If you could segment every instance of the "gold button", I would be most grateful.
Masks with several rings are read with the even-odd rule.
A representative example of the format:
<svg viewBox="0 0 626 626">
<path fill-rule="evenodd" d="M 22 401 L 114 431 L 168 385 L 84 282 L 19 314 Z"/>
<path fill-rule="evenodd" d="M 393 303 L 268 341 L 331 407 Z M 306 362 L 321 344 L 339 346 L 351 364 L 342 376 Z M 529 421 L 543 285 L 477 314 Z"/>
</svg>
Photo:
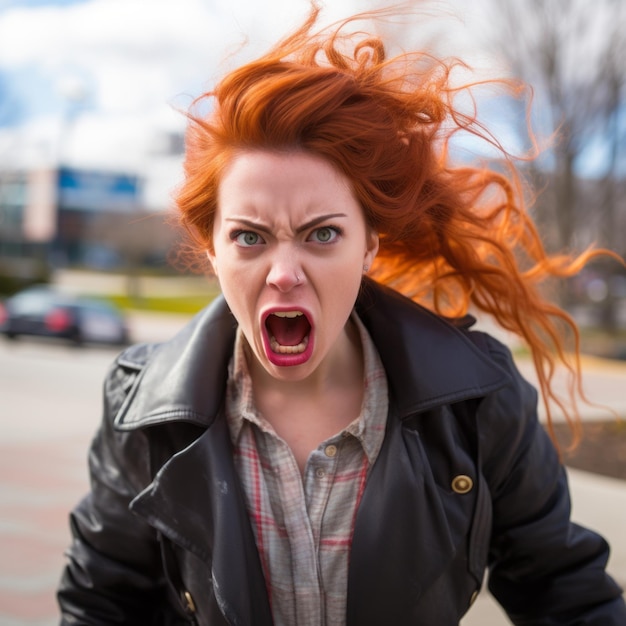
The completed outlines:
<svg viewBox="0 0 626 626">
<path fill-rule="evenodd" d="M 196 606 L 192 596 L 189 591 L 185 590 L 183 593 L 183 595 L 187 608 L 191 613 L 195 613 L 196 611 Z"/>
<path fill-rule="evenodd" d="M 331 445 L 326 446 L 325 451 L 326 456 L 333 458 L 337 453 L 337 448 L 336 446 L 331 444 Z"/>
<path fill-rule="evenodd" d="M 458 475 L 452 480 L 452 484 L 451 484 L 453 491 L 459 494 L 465 494 L 472 490 L 473 486 L 473 482 L 472 478 L 466 475 Z"/>
<path fill-rule="evenodd" d="M 472 594 L 470 600 L 470 606 L 472 606 L 476 600 L 479 594 L 479 590 L 475 590 Z"/>
</svg>

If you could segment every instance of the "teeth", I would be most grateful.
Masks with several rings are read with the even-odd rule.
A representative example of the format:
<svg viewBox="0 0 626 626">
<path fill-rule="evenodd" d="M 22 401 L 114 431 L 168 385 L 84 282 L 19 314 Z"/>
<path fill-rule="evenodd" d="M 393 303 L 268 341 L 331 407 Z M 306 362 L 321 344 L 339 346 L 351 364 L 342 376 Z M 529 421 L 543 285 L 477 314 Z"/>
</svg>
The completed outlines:
<svg viewBox="0 0 626 626">
<path fill-rule="evenodd" d="M 273 352 L 280 354 L 302 354 L 306 349 L 310 338 L 306 335 L 298 345 L 281 345 L 274 336 L 270 336 L 270 346 Z M 277 311 L 272 314 L 280 318 L 294 319 L 304 315 L 302 311 L 296 310 L 289 311 Z"/>
<path fill-rule="evenodd" d="M 300 344 L 292 346 L 284 346 L 278 343 L 273 335 L 270 339 L 270 343 L 272 351 L 276 353 L 285 354 L 299 354 L 305 351 L 308 344 L 308 336 L 306 336 Z"/>
<path fill-rule="evenodd" d="M 295 318 L 303 315 L 304 314 L 300 311 L 284 311 L 280 312 L 274 312 L 273 315 L 274 315 L 281 318 Z"/>
</svg>

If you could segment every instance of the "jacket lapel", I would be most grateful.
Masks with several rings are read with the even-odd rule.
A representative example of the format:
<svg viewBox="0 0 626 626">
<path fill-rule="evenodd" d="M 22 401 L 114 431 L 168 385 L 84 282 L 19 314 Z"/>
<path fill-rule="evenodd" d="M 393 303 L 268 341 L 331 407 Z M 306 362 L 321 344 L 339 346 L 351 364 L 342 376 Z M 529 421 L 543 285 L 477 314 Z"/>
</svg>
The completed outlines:
<svg viewBox="0 0 626 626">
<path fill-rule="evenodd" d="M 133 500 L 130 508 L 173 542 L 196 555 L 206 564 L 217 602 L 229 623 L 268 626 L 272 623 L 265 583 L 239 479 L 234 464 L 227 422 L 220 415 L 227 375 L 228 363 L 232 354 L 236 324 L 224 300 L 218 297 L 212 305 L 203 311 L 174 338 L 154 350 L 148 362 L 142 367 L 115 420 L 116 430 L 129 431 L 176 422 L 186 422 L 204 428 L 200 436 L 168 460 L 158 472 L 150 485 Z"/>
<path fill-rule="evenodd" d="M 269 626 L 272 622 L 263 574 L 248 516 L 244 498 L 233 462 L 226 420 L 218 418 L 194 443 L 171 458 L 157 474 L 152 484 L 132 501 L 130 509 L 142 516 L 170 540 L 196 555 L 208 565 L 217 602 L 229 623 Z"/>
<path fill-rule="evenodd" d="M 347 623 L 351 625 L 389 623 L 405 623 L 422 596 L 447 568 L 455 555 L 454 542 L 440 495 L 418 432 L 404 426 L 405 418 L 445 404 L 481 397 L 507 383 L 508 376 L 461 330 L 391 290 L 366 280 L 356 309 L 368 329 L 378 350 L 388 376 L 391 406 L 384 443 L 378 458 L 370 473 L 356 519 L 349 568 Z"/>
<path fill-rule="evenodd" d="M 352 545 L 349 573 L 347 623 L 351 625 L 388 623 L 393 624 L 406 623 L 407 616 L 413 614 L 413 606 L 424 592 L 440 575 L 454 556 L 453 541 L 437 488 L 416 432 L 403 428 L 398 416 L 390 415 L 385 441 L 378 458 L 370 473 L 356 519 Z"/>
</svg>

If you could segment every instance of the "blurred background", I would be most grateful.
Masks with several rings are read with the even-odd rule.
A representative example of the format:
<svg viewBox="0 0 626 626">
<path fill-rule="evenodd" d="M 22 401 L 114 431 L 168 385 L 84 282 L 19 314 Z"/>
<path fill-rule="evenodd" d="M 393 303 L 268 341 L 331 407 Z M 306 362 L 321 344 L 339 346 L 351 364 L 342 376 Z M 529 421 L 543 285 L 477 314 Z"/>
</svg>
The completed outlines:
<svg viewBox="0 0 626 626">
<path fill-rule="evenodd" d="M 0 0 L 0 333 L 0 486 L 0 626 L 56 624 L 54 593 L 67 541 L 67 512 L 87 486 L 85 460 L 88 443 L 100 417 L 99 390 L 107 366 L 123 343 L 167 339 L 218 292 L 212 280 L 176 269 L 171 262 L 177 244 L 171 195 L 181 177 L 186 107 L 229 68 L 257 55 L 306 16 L 309 4 L 303 0 Z M 407 2 L 416 14 L 375 26 L 397 49 L 425 48 L 440 56 L 459 56 L 469 64 L 454 77 L 458 84 L 502 76 L 530 85 L 515 98 L 493 84 L 476 89 L 474 100 L 466 99 L 505 148 L 521 158 L 520 166 L 539 193 L 531 209 L 548 249 L 580 251 L 593 243 L 611 249 L 624 258 L 626 245 L 626 3 L 615 0 L 525 0 Z M 590 265 L 577 278 L 546 286 L 581 326 L 591 398 L 626 416 L 626 269 L 615 260 L 603 260 Z M 323 23 L 381 5 L 369 0 L 329 0 L 324 6 Z M 453 159 L 494 159 L 492 147 L 460 134 L 453 144 Z M 615 563 L 626 583 L 626 545 Z M 524 161 L 536 141 L 543 150 L 539 159 Z M 613 442 L 624 441 L 625 431 L 610 432 Z M 592 421 L 607 417 L 607 412 L 585 414 Z M 487 626 L 489 610 L 473 623 Z M 537 137 L 527 134 L 528 117 Z M 595 482 L 591 491 L 605 494 Z M 499 614 L 492 623 L 505 623 Z"/>
<path fill-rule="evenodd" d="M 0 297 L 6 297 L 33 283 L 50 283 L 68 290 L 95 292 L 124 308 L 168 309 L 185 312 L 199 309 L 207 290 L 205 280 L 148 282 L 143 278 L 181 275 L 169 262 L 176 236 L 170 222 L 173 189 L 180 179 L 185 121 L 183 111 L 227 69 L 259 53 L 307 14 L 306 0 L 275 0 L 264 6 L 250 0 L 17 0 L 0 1 Z M 626 246 L 626 178 L 625 41 L 626 9 L 623 2 L 599 0 L 591 11 L 583 0 L 458 1 L 412 3 L 415 15 L 375 27 L 399 48 L 423 47 L 443 56 L 461 56 L 471 67 L 456 77 L 458 83 L 497 76 L 524 80 L 531 88 L 515 99 L 492 85 L 476 90 L 473 103 L 488 126 L 509 151 L 523 158 L 533 146 L 526 130 L 527 108 L 533 98 L 530 116 L 543 156 L 522 166 L 539 193 L 533 212 L 549 250 L 581 250 L 594 243 L 624 254 Z M 551 287 L 562 304 L 571 311 L 586 330 L 587 349 L 626 358 L 626 271 L 616 261 L 603 261 L 585 270 L 577 279 Z M 325 7 L 324 22 L 377 6 L 372 0 L 340 0 Z M 490 158 L 490 145 L 478 145 L 471 136 L 457 136 L 453 159 Z"/>
</svg>

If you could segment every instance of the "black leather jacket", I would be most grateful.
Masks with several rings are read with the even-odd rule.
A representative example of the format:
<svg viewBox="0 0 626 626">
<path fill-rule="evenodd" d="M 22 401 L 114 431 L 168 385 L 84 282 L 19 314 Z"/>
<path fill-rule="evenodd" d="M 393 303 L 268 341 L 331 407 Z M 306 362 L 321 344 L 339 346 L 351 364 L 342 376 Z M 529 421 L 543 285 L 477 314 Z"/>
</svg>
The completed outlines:
<svg viewBox="0 0 626 626">
<path fill-rule="evenodd" d="M 570 505 L 565 473 L 536 416 L 536 392 L 518 375 L 507 349 L 488 336 L 445 321 L 391 291 L 366 281 L 356 306 L 376 345 L 389 378 L 390 407 L 384 445 L 369 477 L 356 520 L 349 569 L 347 624 L 352 626 L 389 625 L 453 626 L 468 609 L 489 566 L 489 587 L 516 625 L 581 624 L 605 626 L 626 624 L 626 611 L 619 587 L 604 573 L 609 548 L 602 538 L 569 522 Z M 221 297 L 167 344 L 133 346 L 117 359 L 106 380 L 104 420 L 89 454 L 93 490 L 71 513 L 73 540 L 58 594 L 64 624 L 126 624 L 136 626 L 179 624 L 269 626 L 272 620 L 261 567 L 234 464 L 222 405 L 228 365 L 234 340 L 235 322 Z"/>
</svg>

